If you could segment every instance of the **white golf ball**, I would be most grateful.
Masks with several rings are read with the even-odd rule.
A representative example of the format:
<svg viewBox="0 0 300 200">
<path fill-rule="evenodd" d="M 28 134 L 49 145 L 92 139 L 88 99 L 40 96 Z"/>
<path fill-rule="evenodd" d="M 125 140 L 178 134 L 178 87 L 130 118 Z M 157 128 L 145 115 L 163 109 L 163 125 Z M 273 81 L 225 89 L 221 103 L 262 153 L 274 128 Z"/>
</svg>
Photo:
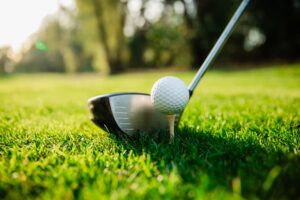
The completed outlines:
<svg viewBox="0 0 300 200">
<path fill-rule="evenodd" d="M 151 93 L 151 101 L 154 106 L 154 108 L 163 113 L 168 114 L 176 114 L 182 112 L 188 102 L 189 98 L 189 92 L 185 84 L 181 79 L 177 78 L 178 77 L 167 76 L 156 81 L 152 88 Z"/>
</svg>

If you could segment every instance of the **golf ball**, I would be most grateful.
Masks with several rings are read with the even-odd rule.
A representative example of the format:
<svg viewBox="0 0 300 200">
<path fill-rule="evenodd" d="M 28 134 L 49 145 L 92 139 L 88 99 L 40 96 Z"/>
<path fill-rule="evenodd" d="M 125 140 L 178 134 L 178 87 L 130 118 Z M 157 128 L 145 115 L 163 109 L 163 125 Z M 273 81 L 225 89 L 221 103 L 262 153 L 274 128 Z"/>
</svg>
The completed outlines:
<svg viewBox="0 0 300 200">
<path fill-rule="evenodd" d="M 189 98 L 189 92 L 184 82 L 180 79 L 176 77 L 168 76 L 158 80 L 153 86 L 151 92 L 151 101 L 154 106 L 154 108 L 163 113 L 168 114 L 176 114 L 182 112 L 188 102 Z"/>
</svg>

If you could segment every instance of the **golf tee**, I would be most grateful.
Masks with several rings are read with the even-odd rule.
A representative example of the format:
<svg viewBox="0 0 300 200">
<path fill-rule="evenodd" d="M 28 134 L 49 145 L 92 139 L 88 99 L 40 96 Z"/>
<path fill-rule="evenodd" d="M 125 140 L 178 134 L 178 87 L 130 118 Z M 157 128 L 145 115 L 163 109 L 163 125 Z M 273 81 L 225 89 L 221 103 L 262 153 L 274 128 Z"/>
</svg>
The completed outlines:
<svg viewBox="0 0 300 200">
<path fill-rule="evenodd" d="M 174 138 L 174 134 L 175 136 L 174 132 L 175 120 L 175 115 L 173 114 L 169 115 L 167 115 L 169 125 L 170 139 L 173 140 Z"/>
</svg>

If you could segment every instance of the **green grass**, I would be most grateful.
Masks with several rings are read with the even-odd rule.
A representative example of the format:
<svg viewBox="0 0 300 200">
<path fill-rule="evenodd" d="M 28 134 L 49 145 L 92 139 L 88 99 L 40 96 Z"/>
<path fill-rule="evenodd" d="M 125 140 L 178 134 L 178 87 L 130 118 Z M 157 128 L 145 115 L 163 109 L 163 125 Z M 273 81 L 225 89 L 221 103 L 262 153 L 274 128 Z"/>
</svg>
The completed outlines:
<svg viewBox="0 0 300 200">
<path fill-rule="evenodd" d="M 13 199 L 97 199 L 102 198 L 121 199 L 125 198 L 132 199 L 238 199 L 242 198 L 253 199 L 299 199 L 300 165 L 300 65 L 293 66 L 279 66 L 262 69 L 232 72 L 220 71 L 211 71 L 206 74 L 185 111 L 179 127 L 176 131 L 176 139 L 174 143 L 143 138 L 136 140 L 114 137 L 99 129 L 89 121 L 89 115 L 86 102 L 89 97 L 100 94 L 123 91 L 132 91 L 149 92 L 153 83 L 159 78 L 166 75 L 176 75 L 188 83 L 192 78 L 195 72 L 155 72 L 126 74 L 108 78 L 95 75 L 61 75 L 55 74 L 13 75 L 0 78 L 0 198 Z"/>
</svg>

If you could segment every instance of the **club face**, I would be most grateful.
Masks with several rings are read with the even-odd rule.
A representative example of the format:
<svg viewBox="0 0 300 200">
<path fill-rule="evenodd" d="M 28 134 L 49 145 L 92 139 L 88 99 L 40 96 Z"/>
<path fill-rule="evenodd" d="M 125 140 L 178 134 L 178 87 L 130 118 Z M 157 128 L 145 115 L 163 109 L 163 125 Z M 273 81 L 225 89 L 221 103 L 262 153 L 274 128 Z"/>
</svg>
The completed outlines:
<svg viewBox="0 0 300 200">
<path fill-rule="evenodd" d="M 92 116 L 91 120 L 98 126 L 104 130 L 110 133 L 120 134 L 124 133 L 131 136 L 137 133 L 147 134 L 151 134 L 164 131 L 168 131 L 168 125 L 167 116 L 155 110 L 152 105 L 149 94 L 139 93 L 117 93 L 115 94 L 111 94 L 98 96 L 91 98 L 88 102 L 90 110 Z M 181 115 L 177 115 L 176 119 L 177 125 Z"/>
</svg>

